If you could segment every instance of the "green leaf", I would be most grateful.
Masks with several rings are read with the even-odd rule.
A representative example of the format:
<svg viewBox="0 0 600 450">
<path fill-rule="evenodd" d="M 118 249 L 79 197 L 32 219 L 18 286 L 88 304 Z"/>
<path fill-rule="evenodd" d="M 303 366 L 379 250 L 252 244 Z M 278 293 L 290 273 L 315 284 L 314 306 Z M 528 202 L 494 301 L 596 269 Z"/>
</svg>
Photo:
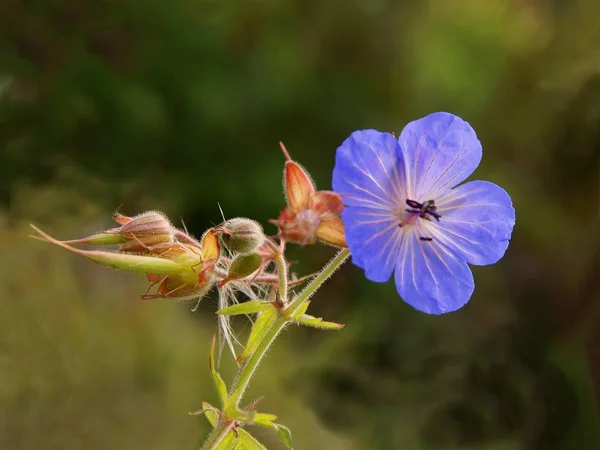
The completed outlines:
<svg viewBox="0 0 600 450">
<path fill-rule="evenodd" d="M 280 439 L 288 449 L 292 450 L 292 439 L 291 432 L 286 426 L 279 424 L 274 424 L 278 435 Z"/>
<path fill-rule="evenodd" d="M 261 312 L 252 327 L 246 346 L 241 354 L 236 361 L 239 362 L 252 355 L 277 318 L 278 316 L 278 312 L 275 308 L 271 308 L 262 312 Z"/>
<path fill-rule="evenodd" d="M 219 411 L 207 402 L 202 402 L 202 409 L 204 414 L 206 418 L 213 427 L 213 429 L 216 425 L 219 417 Z"/>
<path fill-rule="evenodd" d="M 217 450 L 234 450 L 239 448 L 238 445 L 240 440 L 239 437 L 239 429 L 237 435 L 235 431 L 230 430 L 222 441 L 221 441 L 217 447 Z M 243 447 L 249 449 L 254 447 Z"/>
<path fill-rule="evenodd" d="M 254 424 L 269 427 L 275 427 L 275 424 L 272 422 L 277 419 L 277 416 L 272 414 L 262 413 L 256 413 L 251 419 L 251 420 Z"/>
<path fill-rule="evenodd" d="M 344 328 L 345 325 L 332 322 L 323 321 L 323 319 L 304 314 L 296 319 L 295 322 L 304 325 L 325 329 L 334 330 L 338 330 Z"/>
<path fill-rule="evenodd" d="M 214 362 L 215 361 L 216 335 L 213 335 L 210 352 L 209 359 L 209 365 L 210 369 L 219 397 L 222 406 L 226 406 L 228 396 L 227 395 L 227 389 L 225 383 L 218 372 L 216 370 Z"/>
<path fill-rule="evenodd" d="M 291 316 L 292 319 L 296 319 L 300 317 L 305 314 L 311 302 L 309 301 L 305 301 Z"/>
<path fill-rule="evenodd" d="M 242 303 L 226 307 L 217 311 L 216 314 L 223 315 L 230 315 L 251 314 L 263 311 L 266 311 L 271 308 L 274 308 L 270 302 L 259 300 L 253 300 Z"/>
<path fill-rule="evenodd" d="M 267 448 L 259 442 L 259 441 L 246 431 L 238 427 L 237 431 L 239 439 L 236 446 L 235 445 L 235 450 L 267 450 Z"/>
</svg>

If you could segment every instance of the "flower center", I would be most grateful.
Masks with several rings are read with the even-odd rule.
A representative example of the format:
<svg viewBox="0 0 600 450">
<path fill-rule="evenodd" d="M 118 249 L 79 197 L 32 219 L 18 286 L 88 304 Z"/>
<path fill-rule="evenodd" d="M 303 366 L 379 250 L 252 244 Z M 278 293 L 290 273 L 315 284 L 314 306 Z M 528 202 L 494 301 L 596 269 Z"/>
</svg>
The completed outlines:
<svg viewBox="0 0 600 450">
<path fill-rule="evenodd" d="M 422 203 L 420 203 L 414 200 L 407 199 L 406 203 L 410 208 L 404 210 L 409 213 L 409 217 L 399 223 L 399 227 L 401 228 L 411 223 L 415 223 L 418 218 L 430 221 L 433 216 L 438 222 L 442 216 L 436 212 L 437 208 L 434 200 L 428 200 Z M 423 241 L 432 241 L 432 237 L 424 237 L 422 236 L 418 238 Z"/>
<path fill-rule="evenodd" d="M 308 210 L 303 210 L 297 213 L 296 217 L 297 223 L 296 221 L 297 226 L 305 232 L 309 236 L 313 237 L 318 227 L 320 222 L 320 218 L 318 213 L 310 209 L 306 209 Z"/>
</svg>

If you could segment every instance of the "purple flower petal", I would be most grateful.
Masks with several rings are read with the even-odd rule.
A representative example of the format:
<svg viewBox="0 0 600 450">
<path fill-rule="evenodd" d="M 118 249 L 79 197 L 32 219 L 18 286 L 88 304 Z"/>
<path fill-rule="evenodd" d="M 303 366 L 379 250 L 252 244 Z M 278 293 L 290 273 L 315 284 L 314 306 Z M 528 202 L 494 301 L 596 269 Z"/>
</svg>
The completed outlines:
<svg viewBox="0 0 600 450">
<path fill-rule="evenodd" d="M 474 290 L 474 283 L 471 271 L 466 263 L 451 251 L 435 241 L 426 242 L 418 240 L 416 234 L 405 237 L 402 250 L 395 272 L 396 288 L 403 300 L 418 310 L 430 314 L 441 314 L 458 310 L 468 302 Z"/>
<path fill-rule="evenodd" d="M 434 113 L 406 125 L 399 138 L 399 142 L 404 160 L 408 187 L 408 198 L 421 202 L 431 199 L 457 185 L 471 175 L 480 162 L 482 155 L 482 147 L 472 127 L 462 119 L 450 113 L 440 112 Z"/>
<path fill-rule="evenodd" d="M 436 201 L 438 206 L 437 212 L 442 215 L 441 220 L 427 227 L 430 236 L 450 249 L 470 264 L 481 265 L 493 264 L 503 256 L 507 248 L 515 222 L 515 212 L 509 195 L 500 187 L 490 182 L 482 181 L 473 181 L 457 187 L 448 192 Z"/>
<path fill-rule="evenodd" d="M 332 184 L 335 191 L 342 195 L 345 204 L 351 206 L 367 207 L 387 211 L 391 210 L 400 204 L 404 204 L 405 196 L 405 180 L 402 163 L 399 159 L 400 148 L 393 135 L 373 130 L 364 130 L 352 133 L 337 150 Z"/>
<path fill-rule="evenodd" d="M 365 275 L 370 281 L 381 282 L 388 281 L 397 262 L 403 234 L 398 226 L 398 220 L 390 213 L 380 209 L 350 206 L 343 211 L 342 217 L 345 227 L 345 238 L 352 256 L 353 263 L 365 270 Z"/>
</svg>

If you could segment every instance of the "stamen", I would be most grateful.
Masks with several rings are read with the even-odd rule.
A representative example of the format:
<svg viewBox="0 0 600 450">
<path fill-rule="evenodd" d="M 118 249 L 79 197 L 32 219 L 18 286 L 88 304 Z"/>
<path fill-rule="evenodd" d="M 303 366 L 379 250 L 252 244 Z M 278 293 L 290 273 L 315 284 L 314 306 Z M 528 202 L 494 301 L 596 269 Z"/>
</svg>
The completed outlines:
<svg viewBox="0 0 600 450">
<path fill-rule="evenodd" d="M 407 199 L 406 204 L 412 209 L 406 209 L 406 211 L 412 214 L 418 214 L 421 219 L 431 220 L 429 216 L 434 217 L 438 222 L 442 216 L 436 212 L 437 207 L 435 205 L 435 200 L 427 200 L 426 202 L 422 203 L 413 200 Z"/>
</svg>

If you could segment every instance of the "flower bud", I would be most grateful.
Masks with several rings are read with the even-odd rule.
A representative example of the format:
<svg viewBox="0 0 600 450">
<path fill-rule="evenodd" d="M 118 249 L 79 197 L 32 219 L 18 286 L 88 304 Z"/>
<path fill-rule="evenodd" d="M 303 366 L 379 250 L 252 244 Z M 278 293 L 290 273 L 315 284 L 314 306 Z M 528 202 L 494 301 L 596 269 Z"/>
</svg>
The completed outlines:
<svg viewBox="0 0 600 450">
<path fill-rule="evenodd" d="M 175 242 L 174 229 L 169 220 L 161 213 L 157 211 L 148 211 L 133 217 L 128 217 L 115 213 L 112 218 L 122 226 L 105 231 L 105 233 L 114 234 L 127 240 L 119 247 L 119 252 L 147 254 L 152 247 L 161 246 Z"/>
<path fill-rule="evenodd" d="M 230 251 L 243 254 L 256 252 L 264 243 L 265 237 L 262 227 L 258 222 L 244 218 L 235 218 L 225 222 L 219 227 L 216 230 L 219 234 L 224 245 L 228 247 Z"/>
<path fill-rule="evenodd" d="M 63 241 L 66 244 L 109 245 L 121 244 L 118 250 L 123 253 L 144 254 L 148 254 L 152 248 L 167 246 L 175 242 L 175 233 L 178 232 L 171 224 L 167 218 L 161 213 L 156 211 L 149 211 L 133 217 L 128 217 L 115 212 L 113 219 L 122 226 L 109 229 L 99 233 L 82 238 Z"/>
<path fill-rule="evenodd" d="M 220 287 L 230 281 L 242 279 L 250 276 L 260 269 L 264 258 L 259 253 L 250 253 L 248 254 L 240 254 L 233 260 L 229 268 L 227 278 L 220 283 Z"/>
<path fill-rule="evenodd" d="M 141 299 L 170 298 L 181 300 L 202 298 L 215 283 L 214 270 L 220 256 L 220 249 L 214 229 L 210 229 L 204 234 L 199 246 L 175 242 L 168 244 L 155 245 L 147 249 L 146 253 L 142 255 L 123 252 L 113 252 L 98 250 L 83 250 L 69 245 L 68 241 L 58 241 L 31 224 L 37 234 L 31 237 L 62 247 L 69 251 L 87 258 L 96 263 L 116 269 L 144 273 L 151 284 L 147 292 L 143 295 Z M 150 289 L 159 283 L 157 291 L 153 294 L 149 293 Z"/>
</svg>

